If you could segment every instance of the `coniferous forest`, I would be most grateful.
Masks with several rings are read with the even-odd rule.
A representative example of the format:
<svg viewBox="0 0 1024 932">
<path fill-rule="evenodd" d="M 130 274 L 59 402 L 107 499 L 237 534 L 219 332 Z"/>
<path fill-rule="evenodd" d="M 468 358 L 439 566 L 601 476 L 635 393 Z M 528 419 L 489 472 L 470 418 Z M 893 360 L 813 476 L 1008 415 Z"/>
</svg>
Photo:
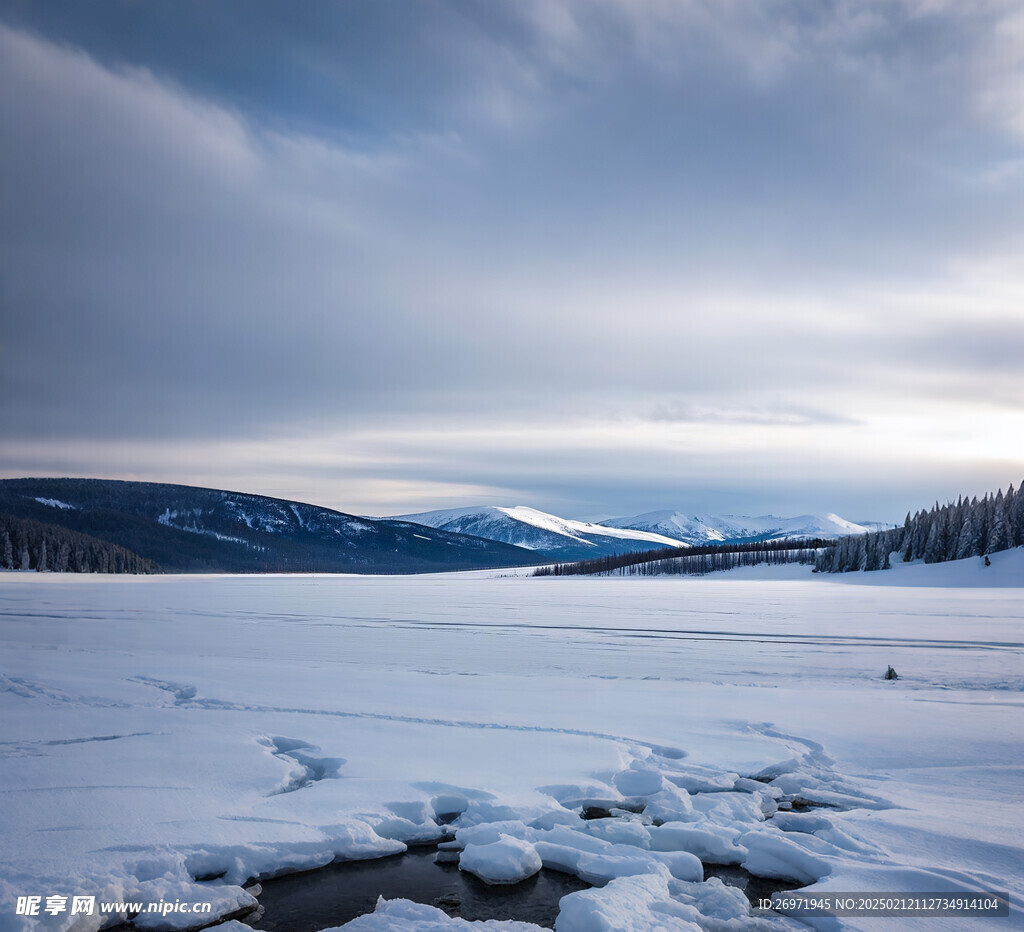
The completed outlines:
<svg viewBox="0 0 1024 932">
<path fill-rule="evenodd" d="M 814 563 L 824 547 L 833 542 L 821 539 L 805 540 L 781 539 L 783 540 L 712 544 L 629 553 L 539 567 L 532 575 L 539 576 L 610 575 L 633 576 L 684 575 L 702 575 L 706 573 L 762 564 Z"/>
<path fill-rule="evenodd" d="M 961 498 L 942 506 L 937 503 L 929 510 L 907 515 L 903 526 L 839 540 L 820 554 L 815 565 L 816 571 L 833 573 L 861 570 L 871 571 L 891 568 L 891 554 L 898 552 L 904 562 L 923 559 L 924 563 L 936 563 L 972 557 L 981 557 L 1024 544 L 1024 489 L 1013 490 L 1012 483 L 1006 493 L 986 494 L 982 500 Z"/>
<path fill-rule="evenodd" d="M 156 564 L 118 545 L 55 525 L 18 517 L 0 514 L 0 568 L 6 569 L 62 572 L 151 574 L 159 571 Z"/>
</svg>

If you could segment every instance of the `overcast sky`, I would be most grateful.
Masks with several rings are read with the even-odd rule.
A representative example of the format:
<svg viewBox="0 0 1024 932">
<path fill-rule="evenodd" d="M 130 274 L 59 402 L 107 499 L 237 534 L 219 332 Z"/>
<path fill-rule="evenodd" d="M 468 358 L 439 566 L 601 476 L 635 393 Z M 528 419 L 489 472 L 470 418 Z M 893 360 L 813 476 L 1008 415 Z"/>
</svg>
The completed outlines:
<svg viewBox="0 0 1024 932">
<path fill-rule="evenodd" d="M 467 504 L 527 504 L 567 516 L 628 515 L 658 508 L 741 513 L 833 511 L 852 519 L 901 520 L 904 512 L 963 492 L 978 494 L 1024 477 L 1024 10 L 1018 0 L 885 0 L 881 2 L 578 0 L 156 3 L 0 0 L 0 475 L 133 477 L 258 492 L 373 515 Z"/>
</svg>

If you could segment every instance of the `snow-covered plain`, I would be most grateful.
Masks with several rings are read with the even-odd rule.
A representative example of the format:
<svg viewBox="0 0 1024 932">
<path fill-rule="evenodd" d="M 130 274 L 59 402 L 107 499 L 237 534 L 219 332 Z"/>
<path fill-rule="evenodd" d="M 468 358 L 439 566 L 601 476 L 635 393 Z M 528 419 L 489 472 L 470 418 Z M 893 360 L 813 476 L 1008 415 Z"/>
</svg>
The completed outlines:
<svg viewBox="0 0 1024 932">
<path fill-rule="evenodd" d="M 604 885 L 563 898 L 558 931 L 804 928 L 777 914 L 751 915 L 741 894 L 700 878 L 699 858 L 841 891 L 1005 890 L 1012 896 L 1010 919 L 804 919 L 819 929 L 1005 929 L 1022 927 L 1024 798 L 1024 550 L 994 555 L 992 567 L 915 567 L 832 579 L 789 567 L 689 578 L 618 579 L 532 578 L 490 572 L 414 577 L 82 577 L 13 572 L 0 577 L 0 929 L 96 929 L 99 916 L 17 916 L 17 897 L 95 895 L 97 900 L 210 901 L 221 916 L 255 902 L 241 887 L 248 878 L 317 866 L 337 857 L 375 857 L 442 833 L 433 816 L 455 812 L 463 868 L 502 883 L 551 865 Z M 390 900 L 349 925 L 350 930 L 473 928 L 428 906 Z M 586 800 L 646 802 L 645 815 L 584 822 L 574 813 Z M 822 806 L 784 812 L 793 797 Z M 181 913 L 167 916 L 165 928 L 195 920 Z M 894 683 L 880 678 L 890 663 L 901 675 Z M 159 929 L 156 917 L 143 914 L 139 926 Z M 486 927 L 526 930 L 528 923 Z"/>
</svg>

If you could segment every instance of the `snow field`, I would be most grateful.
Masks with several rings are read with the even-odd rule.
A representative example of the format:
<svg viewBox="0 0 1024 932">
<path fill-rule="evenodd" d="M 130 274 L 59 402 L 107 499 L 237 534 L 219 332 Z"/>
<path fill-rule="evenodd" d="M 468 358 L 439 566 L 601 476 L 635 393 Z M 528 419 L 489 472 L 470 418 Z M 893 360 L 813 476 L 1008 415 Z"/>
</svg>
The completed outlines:
<svg viewBox="0 0 1024 932">
<path fill-rule="evenodd" d="M 945 589 L 808 579 L 540 580 L 469 574 L 428 577 L 188 577 L 108 579 L 5 573 L 0 584 L 0 929 L 96 929 L 83 916 L 16 917 L 16 897 L 60 892 L 123 901 L 204 898 L 222 916 L 253 902 L 245 881 L 349 858 L 378 857 L 456 833 L 448 852 L 488 883 L 511 883 L 544 866 L 570 871 L 600 886 L 563 898 L 557 929 L 795 929 L 785 917 L 752 915 L 742 894 L 702 877 L 701 863 L 742 864 L 752 873 L 838 890 L 1000 889 L 1021 897 L 1022 607 L 1020 589 Z M 430 907 L 391 900 L 347 929 L 472 929 Z M 957 920 L 811 920 L 821 929 L 958 928 Z M 971 929 L 1020 927 L 1016 909 L 1009 920 L 971 920 Z M 615 817 L 583 821 L 584 808 L 608 809 Z M 894 684 L 879 679 L 889 661 L 902 674 Z M 486 928 L 536 928 L 508 922 Z"/>
</svg>

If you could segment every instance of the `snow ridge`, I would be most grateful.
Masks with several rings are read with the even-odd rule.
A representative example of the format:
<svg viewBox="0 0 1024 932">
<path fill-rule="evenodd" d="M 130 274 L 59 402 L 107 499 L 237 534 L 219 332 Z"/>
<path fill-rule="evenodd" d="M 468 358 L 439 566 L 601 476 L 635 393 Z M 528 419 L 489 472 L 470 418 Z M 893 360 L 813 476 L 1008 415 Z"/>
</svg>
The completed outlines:
<svg viewBox="0 0 1024 932">
<path fill-rule="evenodd" d="M 35 497 L 34 500 L 39 503 L 47 506 L 57 508 L 63 510 L 77 510 L 77 506 L 68 503 L 57 499 L 40 497 Z"/>
<path fill-rule="evenodd" d="M 630 528 L 659 534 L 692 544 L 754 540 L 777 540 L 791 538 L 827 538 L 868 533 L 871 527 L 854 523 L 832 513 L 806 514 L 788 518 L 771 515 L 749 516 L 695 514 L 665 510 L 601 522 L 607 527 Z"/>
<path fill-rule="evenodd" d="M 751 516 L 691 514 L 676 510 L 655 511 L 631 517 L 610 519 L 596 523 L 564 518 L 523 505 L 511 506 L 486 505 L 453 508 L 396 516 L 395 520 L 403 520 L 439 529 L 472 535 L 546 553 L 559 560 L 584 559 L 620 553 L 718 543 L 807 538 L 831 538 L 868 533 L 873 527 L 852 522 L 832 513 L 806 514 L 788 518 L 771 515 Z"/>
<path fill-rule="evenodd" d="M 563 518 L 523 505 L 510 507 L 489 505 L 440 510 L 400 516 L 395 518 L 439 529 L 463 533 L 511 544 L 531 550 L 549 552 L 564 557 L 571 553 L 585 556 L 682 546 L 679 540 L 657 532 L 642 529 L 620 528 Z"/>
</svg>

